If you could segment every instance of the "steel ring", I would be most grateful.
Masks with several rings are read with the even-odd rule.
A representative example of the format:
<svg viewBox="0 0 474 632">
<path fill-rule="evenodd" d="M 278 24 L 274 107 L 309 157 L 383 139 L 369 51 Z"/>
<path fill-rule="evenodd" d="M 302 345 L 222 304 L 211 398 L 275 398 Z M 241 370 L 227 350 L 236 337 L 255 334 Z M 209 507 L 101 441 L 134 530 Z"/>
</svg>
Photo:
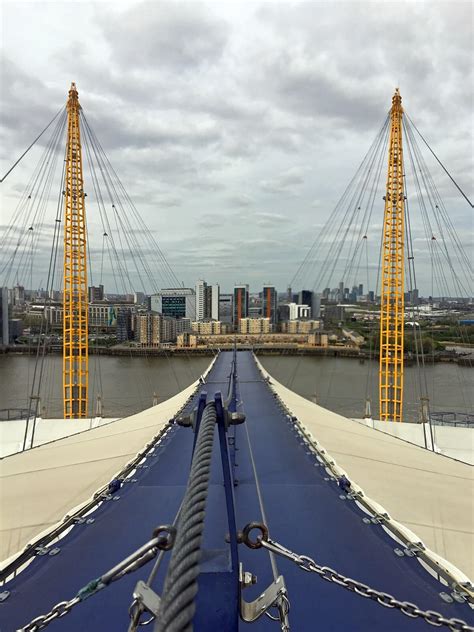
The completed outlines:
<svg viewBox="0 0 474 632">
<path fill-rule="evenodd" d="M 252 549 L 256 549 L 261 548 L 262 544 L 262 540 L 268 541 L 268 528 L 264 524 L 257 522 L 251 522 L 246 525 L 243 530 L 242 536 L 242 540 L 248 547 Z M 254 541 L 250 537 L 250 533 L 254 530 L 260 530 L 260 534 Z"/>
<path fill-rule="evenodd" d="M 152 534 L 153 538 L 157 538 L 159 540 L 157 544 L 158 548 L 165 551 L 170 550 L 173 546 L 175 541 L 176 535 L 176 527 L 169 525 L 160 525 L 154 529 Z M 159 537 L 162 533 L 163 537 Z"/>
</svg>

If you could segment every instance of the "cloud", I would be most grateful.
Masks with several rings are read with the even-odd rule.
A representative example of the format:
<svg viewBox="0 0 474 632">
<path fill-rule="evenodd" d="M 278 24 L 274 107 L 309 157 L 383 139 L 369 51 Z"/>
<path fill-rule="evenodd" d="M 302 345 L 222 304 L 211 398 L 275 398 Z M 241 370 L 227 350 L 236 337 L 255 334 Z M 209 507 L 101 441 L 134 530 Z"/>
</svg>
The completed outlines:
<svg viewBox="0 0 474 632">
<path fill-rule="evenodd" d="M 304 182 L 304 173 L 308 170 L 301 167 L 293 167 L 288 170 L 271 179 L 261 181 L 260 186 L 265 192 L 272 193 L 285 193 L 294 194 Z"/>
</svg>

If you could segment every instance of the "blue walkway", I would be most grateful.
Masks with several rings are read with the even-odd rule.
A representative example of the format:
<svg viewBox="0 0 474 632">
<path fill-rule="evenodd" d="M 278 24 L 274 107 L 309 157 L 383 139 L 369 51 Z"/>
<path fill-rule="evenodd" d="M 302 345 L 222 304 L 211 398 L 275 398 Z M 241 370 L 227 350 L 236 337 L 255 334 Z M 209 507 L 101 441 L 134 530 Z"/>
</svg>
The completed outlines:
<svg viewBox="0 0 474 632">
<path fill-rule="evenodd" d="M 450 618 L 456 617 L 474 624 L 474 618 L 467 604 L 446 604 L 438 594 L 447 589 L 424 571 L 416 558 L 398 557 L 394 554 L 395 543 L 379 526 L 362 522 L 363 514 L 353 502 L 341 500 L 336 482 L 325 480 L 325 468 L 315 467 L 315 459 L 302 443 L 261 376 L 250 352 L 238 352 L 237 409 L 246 412 L 246 423 L 229 430 L 236 444 L 235 497 L 238 527 L 262 518 L 251 457 L 252 451 L 271 537 L 288 547 L 361 582 L 425 609 L 435 610 Z M 95 523 L 75 526 L 59 543 L 60 553 L 54 556 L 38 557 L 6 587 L 12 595 L 0 605 L 0 632 L 10 632 L 49 610 L 57 602 L 72 598 L 80 588 L 110 568 L 149 539 L 154 527 L 173 522 L 185 490 L 192 450 L 193 434 L 190 429 L 175 426 L 145 463 L 149 466 L 136 472 L 137 483 L 126 483 L 119 492 L 120 500 L 106 502 L 93 514 Z M 389 632 L 431 630 L 425 621 L 411 619 L 301 570 L 289 561 L 277 557 L 278 571 L 284 576 L 291 604 L 290 617 L 291 630 L 299 632 L 383 630 Z M 51 623 L 47 629 L 74 632 L 126 632 L 129 624 L 128 610 L 136 581 L 146 580 L 151 569 L 151 563 L 83 602 L 64 618 Z M 216 441 L 204 543 L 207 549 L 223 549 L 227 528 L 222 475 Z M 258 575 L 258 584 L 244 591 L 246 601 L 258 596 L 273 580 L 268 553 L 262 549 L 253 551 L 240 544 L 239 555 L 245 569 Z M 220 354 L 204 386 L 209 398 L 218 390 L 226 394 L 232 354 L 226 352 Z M 279 624 L 263 617 L 253 624 L 240 623 L 239 630 L 279 632 Z M 215 629 L 203 623 L 210 615 L 203 611 L 202 595 L 198 595 L 197 632 Z M 164 562 L 152 587 L 160 593 L 166 566 Z M 217 609 L 223 597 L 216 588 L 212 601 Z"/>
</svg>

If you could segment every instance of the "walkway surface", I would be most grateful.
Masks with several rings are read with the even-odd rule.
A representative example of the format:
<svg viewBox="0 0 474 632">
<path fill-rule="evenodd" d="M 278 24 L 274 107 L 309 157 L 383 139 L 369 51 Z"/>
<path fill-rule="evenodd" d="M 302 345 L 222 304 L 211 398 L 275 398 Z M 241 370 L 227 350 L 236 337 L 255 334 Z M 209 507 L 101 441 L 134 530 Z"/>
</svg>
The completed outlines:
<svg viewBox="0 0 474 632">
<path fill-rule="evenodd" d="M 291 548 L 368 585 L 425 609 L 435 610 L 450 618 L 456 617 L 474 624 L 474 615 L 467 604 L 445 603 L 438 593 L 449 590 L 429 574 L 415 557 L 399 557 L 393 553 L 398 544 L 378 525 L 364 523 L 364 514 L 353 501 L 341 500 L 341 491 L 322 467 L 315 467 L 316 458 L 301 441 L 292 422 L 263 378 L 251 352 L 238 352 L 237 357 L 237 389 L 238 409 L 246 413 L 246 423 L 229 431 L 237 448 L 234 491 L 238 526 L 263 519 L 256 486 L 257 475 L 266 522 L 274 539 Z M 4 587 L 12 593 L 0 606 L 0 632 L 10 632 L 51 608 L 57 602 L 72 598 L 80 588 L 113 566 L 148 540 L 156 525 L 171 523 L 174 519 L 185 490 L 193 444 L 193 430 L 174 425 L 145 461 L 146 466 L 133 474 L 136 482 L 125 484 L 118 493 L 119 499 L 105 502 L 92 514 L 94 523 L 77 525 L 55 545 L 60 548 L 59 554 L 39 556 Z M 317 575 L 303 572 L 288 560 L 277 558 L 278 572 L 284 575 L 291 604 L 290 617 L 291 630 L 299 632 L 383 630 L 389 632 L 430 630 L 427 622 L 410 618 L 320 579 Z M 48 629 L 72 632 L 127 631 L 129 623 L 128 610 L 136 581 L 148 578 L 151 564 L 82 602 L 68 615 L 51 623 Z M 225 547 L 226 526 L 222 477 L 216 445 L 208 504 L 204 543 L 207 549 Z M 240 544 L 239 555 L 245 569 L 258 575 L 258 584 L 248 589 L 247 600 L 255 598 L 273 579 L 268 553 L 262 550 L 252 551 Z M 232 354 L 225 352 L 220 354 L 203 387 L 209 398 L 218 390 L 226 394 Z M 263 617 L 253 624 L 240 623 L 240 630 L 279 630 L 279 624 Z M 160 593 L 166 568 L 166 562 L 160 568 L 152 588 Z M 225 598 L 217 586 L 211 602 L 217 610 Z M 210 614 L 200 611 L 199 593 L 196 621 L 201 622 Z M 216 629 L 199 622 L 194 628 L 197 632 Z M 52 479 L 50 494 L 54 497 L 55 483 Z M 189 411 L 194 407 L 195 399 L 188 404 Z M 124 426 L 121 440 L 127 442 Z M 98 478 L 96 488 L 104 482 Z"/>
</svg>

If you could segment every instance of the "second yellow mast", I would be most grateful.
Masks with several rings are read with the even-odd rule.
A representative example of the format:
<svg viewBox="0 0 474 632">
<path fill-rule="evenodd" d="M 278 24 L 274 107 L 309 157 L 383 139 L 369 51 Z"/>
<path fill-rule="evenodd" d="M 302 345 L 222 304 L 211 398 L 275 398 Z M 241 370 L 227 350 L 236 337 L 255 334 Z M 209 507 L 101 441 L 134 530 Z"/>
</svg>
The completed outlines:
<svg viewBox="0 0 474 632">
<path fill-rule="evenodd" d="M 382 272 L 381 295 L 379 385 L 380 419 L 388 421 L 402 421 L 403 398 L 404 328 L 404 263 L 405 217 L 404 170 L 403 162 L 402 129 L 403 110 L 398 87 L 392 99 L 388 165 L 388 172 L 384 216 L 382 252 Z"/>
<path fill-rule="evenodd" d="M 64 309 L 63 324 L 63 397 L 65 418 L 85 418 L 88 413 L 88 298 L 87 275 L 86 227 L 83 181 L 82 156 L 80 130 L 80 106 L 76 86 L 72 82 L 67 103 L 68 125 L 65 167 L 64 240 L 64 254 L 63 305 Z"/>
</svg>

